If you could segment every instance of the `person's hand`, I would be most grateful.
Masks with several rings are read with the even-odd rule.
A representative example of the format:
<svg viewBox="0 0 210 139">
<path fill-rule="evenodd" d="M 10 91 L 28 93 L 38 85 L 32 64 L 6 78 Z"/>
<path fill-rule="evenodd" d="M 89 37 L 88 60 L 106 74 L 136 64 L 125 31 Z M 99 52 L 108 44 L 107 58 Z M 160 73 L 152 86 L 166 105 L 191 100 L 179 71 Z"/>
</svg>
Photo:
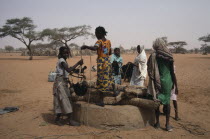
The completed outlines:
<svg viewBox="0 0 210 139">
<path fill-rule="evenodd" d="M 79 62 L 78 60 L 78 64 L 80 65 L 83 65 L 83 60 L 82 58 Z"/>
<path fill-rule="evenodd" d="M 81 45 L 81 50 L 86 49 L 88 48 L 86 47 L 88 46 L 84 45 L 82 47 Z"/>
</svg>

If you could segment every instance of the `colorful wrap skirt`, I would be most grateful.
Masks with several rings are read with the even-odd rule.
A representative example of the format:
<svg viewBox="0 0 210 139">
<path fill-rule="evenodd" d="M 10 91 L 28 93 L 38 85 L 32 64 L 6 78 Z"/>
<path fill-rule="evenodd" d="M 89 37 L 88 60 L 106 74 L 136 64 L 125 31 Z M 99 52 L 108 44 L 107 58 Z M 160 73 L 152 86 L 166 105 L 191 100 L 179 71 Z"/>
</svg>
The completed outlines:
<svg viewBox="0 0 210 139">
<path fill-rule="evenodd" d="M 108 57 L 101 57 L 97 59 L 97 87 L 98 91 L 103 92 L 107 92 L 111 91 L 112 85 L 113 83 L 114 85 L 114 80 L 112 76 L 112 71 L 111 67 L 110 58 Z"/>
</svg>

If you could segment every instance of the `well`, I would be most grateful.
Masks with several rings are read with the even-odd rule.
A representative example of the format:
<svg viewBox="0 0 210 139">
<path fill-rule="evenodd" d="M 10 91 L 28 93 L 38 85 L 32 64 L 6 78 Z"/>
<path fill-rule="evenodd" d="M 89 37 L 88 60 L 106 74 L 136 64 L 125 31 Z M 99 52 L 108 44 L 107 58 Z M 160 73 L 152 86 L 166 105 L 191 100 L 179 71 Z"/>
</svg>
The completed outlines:
<svg viewBox="0 0 210 139">
<path fill-rule="evenodd" d="M 127 105 L 114 105 L 116 106 L 110 105 L 105 105 L 105 107 L 101 107 L 94 104 L 89 104 L 86 102 L 81 101 L 77 101 L 77 102 L 73 104 L 74 112 L 74 119 L 82 124 L 93 127 L 97 128 L 104 129 L 116 128 L 120 130 L 129 130 L 134 129 L 143 128 L 149 125 L 149 124 L 153 125 L 154 123 L 154 110 L 136 107 L 137 106 Z"/>
</svg>

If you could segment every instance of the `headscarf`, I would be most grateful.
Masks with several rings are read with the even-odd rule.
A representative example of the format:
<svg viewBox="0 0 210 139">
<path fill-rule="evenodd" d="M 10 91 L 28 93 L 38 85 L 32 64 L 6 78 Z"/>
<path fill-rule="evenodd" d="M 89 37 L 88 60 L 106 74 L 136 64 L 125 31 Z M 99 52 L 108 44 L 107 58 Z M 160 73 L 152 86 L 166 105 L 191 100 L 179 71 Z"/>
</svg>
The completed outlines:
<svg viewBox="0 0 210 139">
<path fill-rule="evenodd" d="M 144 46 L 142 46 L 144 45 L 140 46 L 140 52 L 138 56 L 137 56 L 139 60 L 143 62 L 143 63 L 147 63 L 147 59 L 145 49 L 144 51 Z M 141 63 L 141 62 L 140 61 L 140 63 Z"/>
<path fill-rule="evenodd" d="M 156 52 L 156 56 L 162 58 L 166 60 L 173 61 L 174 61 L 173 58 L 173 57 L 171 53 L 167 47 L 167 45 L 166 41 L 161 38 L 157 38 L 153 43 L 153 47 Z"/>
</svg>

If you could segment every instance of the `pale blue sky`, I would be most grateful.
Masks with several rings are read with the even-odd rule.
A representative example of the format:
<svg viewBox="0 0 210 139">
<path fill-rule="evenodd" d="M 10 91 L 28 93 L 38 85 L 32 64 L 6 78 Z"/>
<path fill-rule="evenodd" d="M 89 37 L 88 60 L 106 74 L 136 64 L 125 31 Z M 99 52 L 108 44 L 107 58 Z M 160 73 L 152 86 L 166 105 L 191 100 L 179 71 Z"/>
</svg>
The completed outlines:
<svg viewBox="0 0 210 139">
<path fill-rule="evenodd" d="M 187 49 L 196 48 L 200 48 L 201 42 L 197 41 L 199 37 L 210 33 L 210 0 L 102 0 L 30 0 L 0 0 L 0 28 L 5 23 L 7 19 L 27 17 L 31 17 L 37 26 L 37 31 L 41 31 L 43 29 L 48 28 L 71 27 L 84 24 L 92 26 L 92 33 L 94 33 L 94 29 L 98 26 L 104 26 L 107 31 L 108 31 L 107 38 L 111 40 L 113 48 L 121 45 L 126 48 L 140 44 L 145 46 L 147 48 L 151 48 L 153 40 L 158 37 L 168 36 L 168 41 L 186 41 L 188 44 Z M 15 47 L 25 47 L 22 43 L 12 38 L 7 37 L 0 39 L 0 48 L 4 48 L 5 45 L 11 45 Z M 91 38 L 87 39 L 82 38 L 73 40 L 72 43 L 93 45 L 96 40 Z"/>
</svg>

